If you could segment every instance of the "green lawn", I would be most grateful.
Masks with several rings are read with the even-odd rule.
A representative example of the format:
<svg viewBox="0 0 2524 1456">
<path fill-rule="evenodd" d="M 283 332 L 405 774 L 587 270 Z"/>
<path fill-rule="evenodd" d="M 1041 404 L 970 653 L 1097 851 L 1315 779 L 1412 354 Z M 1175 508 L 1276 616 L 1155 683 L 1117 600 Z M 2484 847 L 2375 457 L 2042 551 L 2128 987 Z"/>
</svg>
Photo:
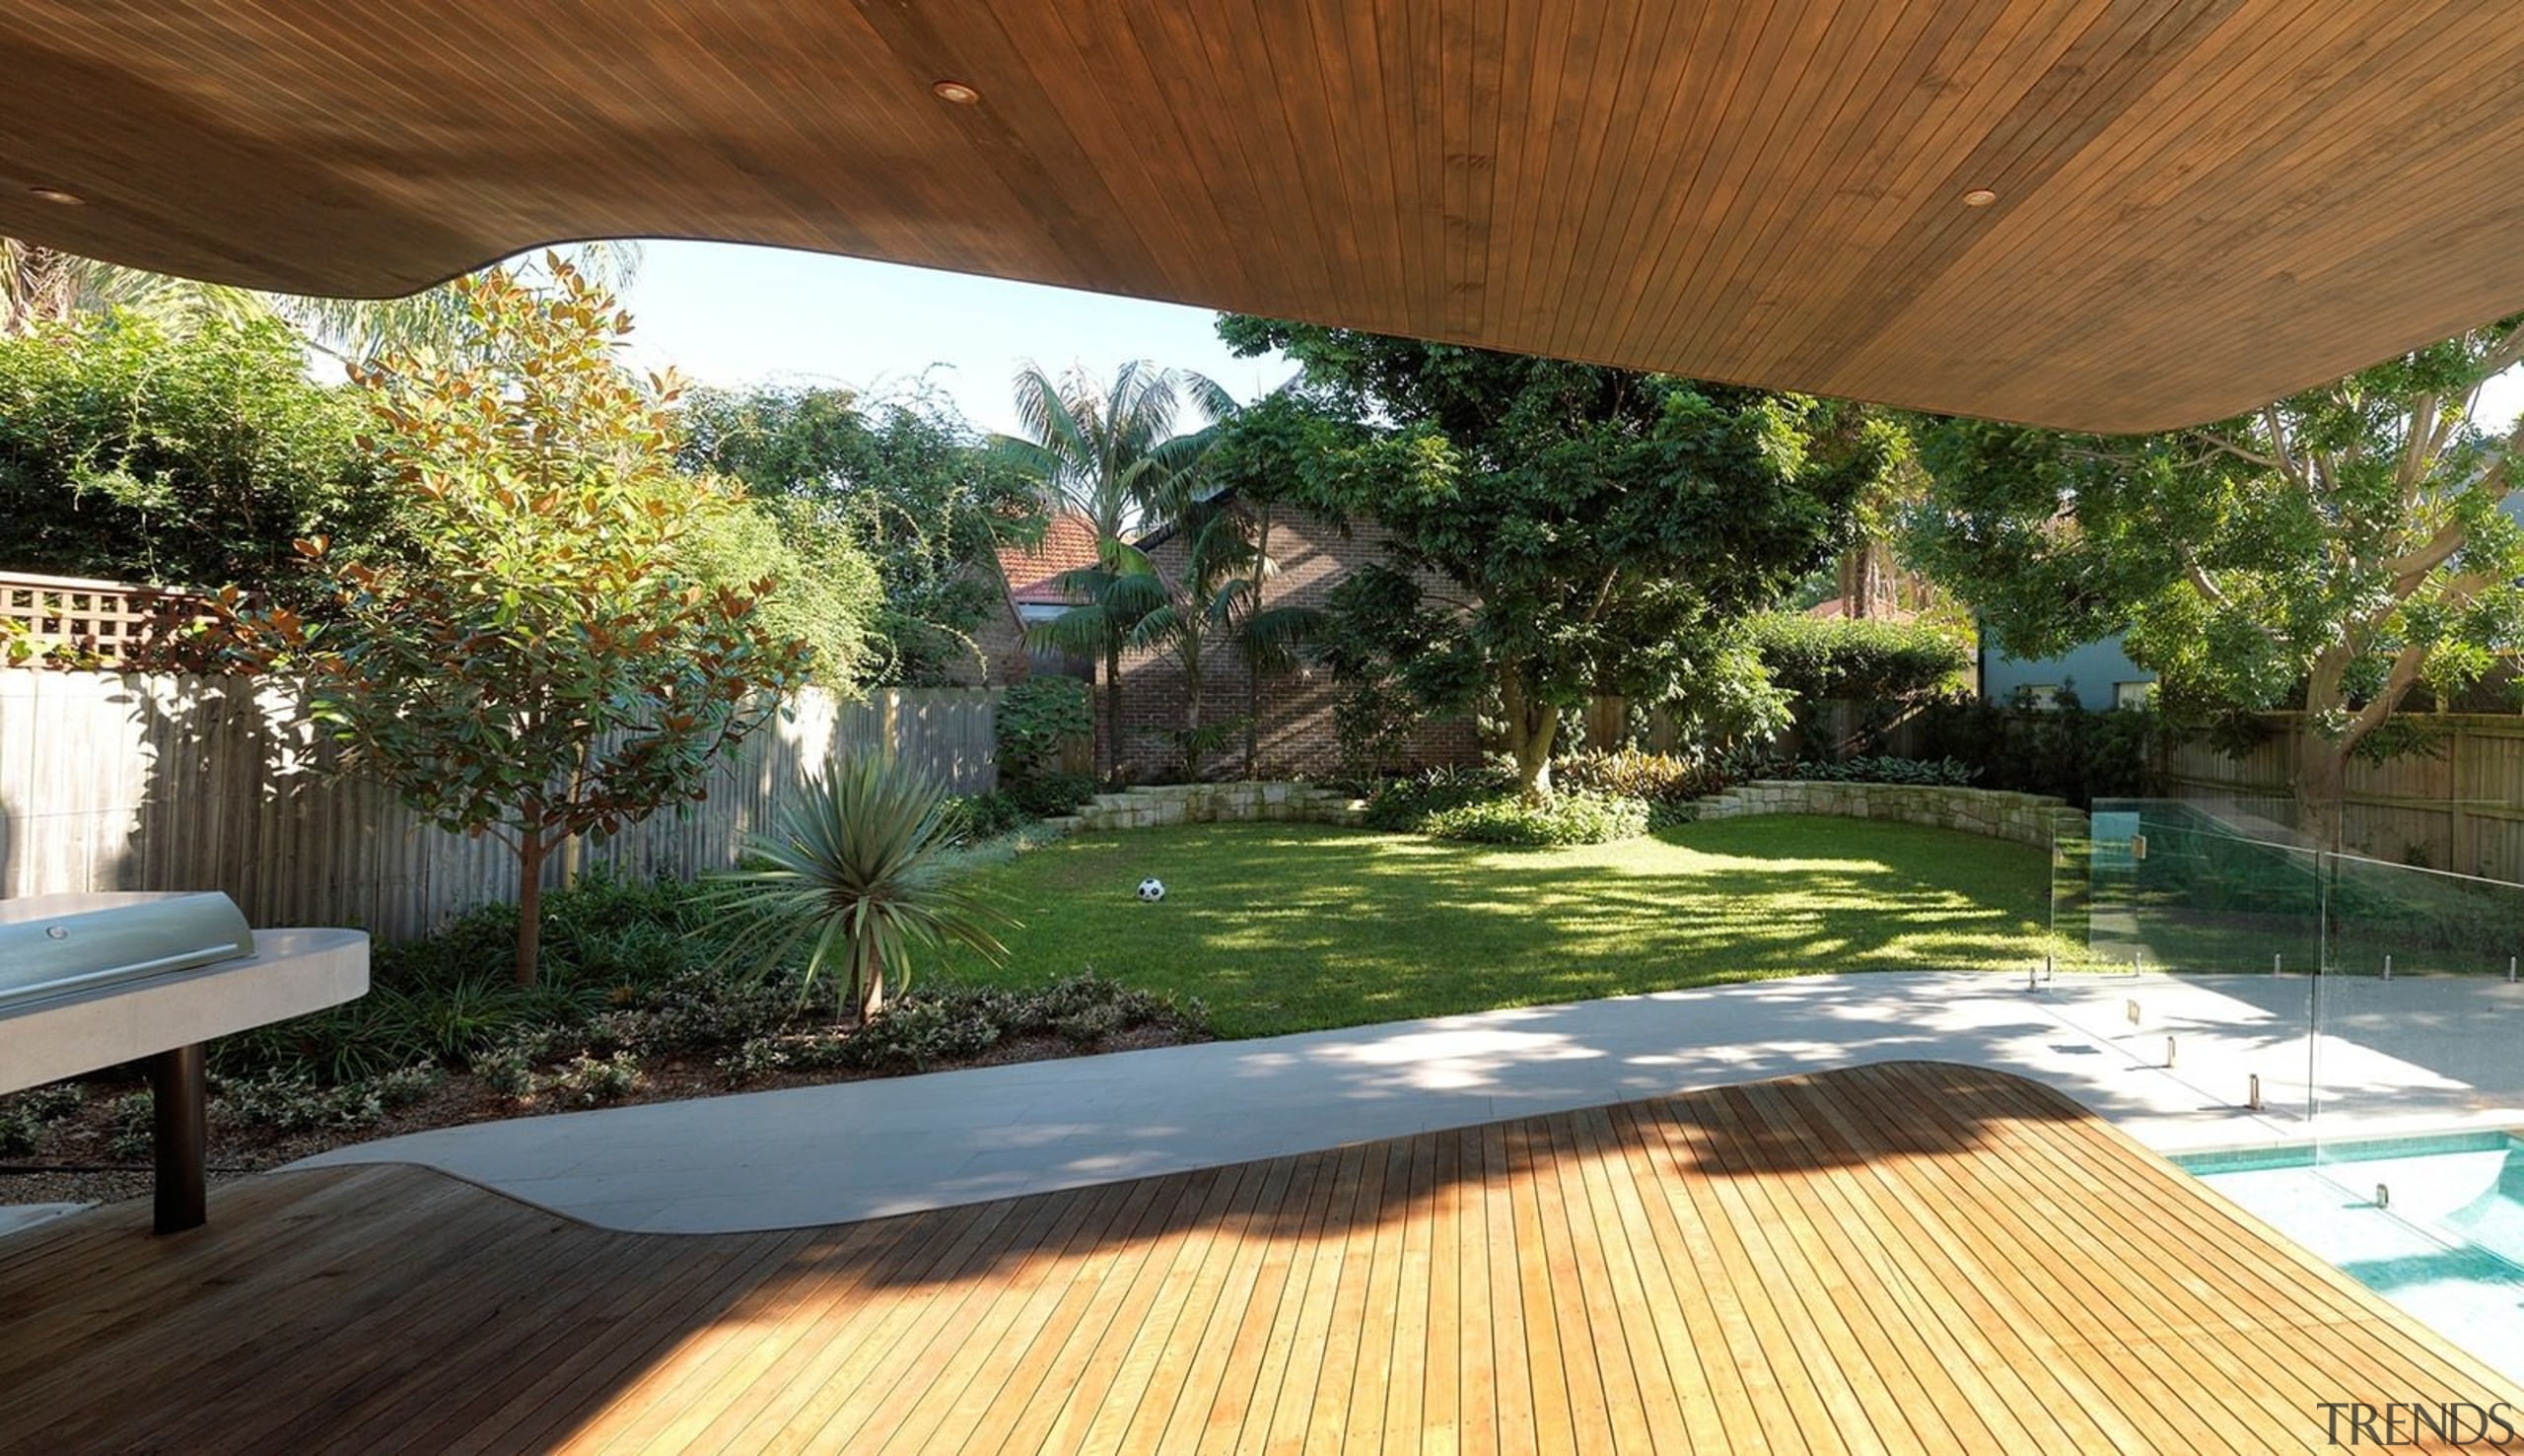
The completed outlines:
<svg viewBox="0 0 2524 1456">
<path fill-rule="evenodd" d="M 2019 970 L 2042 957 L 2048 902 L 2047 857 L 2041 851 L 1944 830 L 1867 821 L 1781 816 L 1690 824 L 1648 839 L 1567 850 L 1503 850 L 1303 825 L 1210 825 L 1084 836 L 1048 845 L 978 872 L 982 885 L 1024 924 L 1005 936 L 1012 956 L 998 971 L 961 956 L 945 971 L 955 979 L 1026 985 L 1087 969 L 1130 985 L 1203 1000 L 1221 1036 L 1241 1037 L 1823 971 L 1905 969 Z M 1161 904 L 1138 902 L 1133 886 L 1153 873 L 1169 888 Z"/>
</svg>

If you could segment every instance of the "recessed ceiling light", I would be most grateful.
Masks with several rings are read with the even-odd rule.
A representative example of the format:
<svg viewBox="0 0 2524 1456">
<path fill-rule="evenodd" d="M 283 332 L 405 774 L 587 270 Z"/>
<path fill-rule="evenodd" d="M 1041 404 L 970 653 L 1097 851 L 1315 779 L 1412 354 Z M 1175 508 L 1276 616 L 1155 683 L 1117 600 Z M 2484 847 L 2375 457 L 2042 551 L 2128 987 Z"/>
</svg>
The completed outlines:
<svg viewBox="0 0 2524 1456">
<path fill-rule="evenodd" d="M 1993 190 L 1986 188 L 1975 188 L 1963 194 L 1962 199 L 1965 205 L 1977 208 L 1989 206 L 1998 200 L 1998 194 Z"/>
<path fill-rule="evenodd" d="M 85 199 L 77 194 L 64 189 L 47 186 L 37 186 L 30 188 L 31 194 L 40 200 L 60 205 L 75 206 L 84 204 Z"/>
<path fill-rule="evenodd" d="M 974 104 L 980 100 L 980 93 L 970 85 L 950 80 L 942 80 L 933 85 L 933 94 L 943 101 L 957 104 Z"/>
</svg>

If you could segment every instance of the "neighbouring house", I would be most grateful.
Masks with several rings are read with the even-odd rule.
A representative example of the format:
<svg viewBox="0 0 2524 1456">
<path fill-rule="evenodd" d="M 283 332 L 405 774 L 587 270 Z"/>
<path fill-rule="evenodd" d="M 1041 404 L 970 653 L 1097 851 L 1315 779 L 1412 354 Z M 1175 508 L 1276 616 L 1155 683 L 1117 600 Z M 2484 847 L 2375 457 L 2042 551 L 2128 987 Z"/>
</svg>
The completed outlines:
<svg viewBox="0 0 2524 1456">
<path fill-rule="evenodd" d="M 1067 672 L 1094 683 L 1098 762 L 1109 725 L 1101 685 L 1101 661 L 1022 646 L 1022 629 L 1068 609 L 1054 582 L 1060 573 L 1095 563 L 1094 527 L 1082 517 L 1056 516 L 1038 547 L 1004 549 L 999 564 L 1008 588 L 1008 607 L 978 634 L 993 664 L 993 681 L 1015 681 L 1044 671 Z M 1302 664 L 1290 671 L 1266 675 L 1259 687 L 1255 769 L 1264 777 L 1323 776 L 1341 767 L 1334 711 L 1340 692 L 1324 669 Z M 1346 534 L 1312 514 L 1281 506 L 1272 511 L 1267 553 L 1277 567 L 1262 589 L 1263 605 L 1322 605 L 1338 582 L 1381 555 L 1381 531 L 1362 524 Z M 1122 659 L 1121 771 L 1126 778 L 1149 782 L 1178 773 L 1181 753 L 1171 734 L 1184 726 L 1187 687 L 1172 656 L 1134 651 Z M 1256 702 L 1248 666 L 1230 647 L 1215 644 L 1203 662 L 1204 723 L 1241 720 Z M 1480 757 L 1476 724 L 1468 717 L 1425 723 L 1406 750 L 1406 767 L 1473 763 Z M 1183 569 L 1185 544 L 1167 523 L 1144 532 L 1135 541 L 1169 578 Z M 1207 760 L 1211 777 L 1232 775 L 1242 766 L 1241 732 Z"/>
<path fill-rule="evenodd" d="M 1002 546 L 997 555 L 1000 582 L 1004 589 L 1002 604 L 974 632 L 989 684 L 1000 685 L 1021 681 L 1041 671 L 1094 679 L 1094 664 L 1085 658 L 1049 649 L 1029 647 L 1024 640 L 1026 628 L 1059 616 L 1071 604 L 1055 583 L 1063 573 L 1094 566 L 1098 561 L 1097 534 L 1093 523 L 1080 515 L 1054 514 L 1037 544 Z"/>
<path fill-rule="evenodd" d="M 2033 707 L 2057 707 L 2063 690 L 2072 690 L 2083 708 L 2144 707 L 2152 700 L 2157 674 L 2131 661 L 2119 634 L 2080 646 L 2057 657 L 2031 659 L 2012 658 L 1994 646 L 1982 633 L 1978 671 L 1983 701 L 2009 704 L 2021 694 Z"/>
</svg>

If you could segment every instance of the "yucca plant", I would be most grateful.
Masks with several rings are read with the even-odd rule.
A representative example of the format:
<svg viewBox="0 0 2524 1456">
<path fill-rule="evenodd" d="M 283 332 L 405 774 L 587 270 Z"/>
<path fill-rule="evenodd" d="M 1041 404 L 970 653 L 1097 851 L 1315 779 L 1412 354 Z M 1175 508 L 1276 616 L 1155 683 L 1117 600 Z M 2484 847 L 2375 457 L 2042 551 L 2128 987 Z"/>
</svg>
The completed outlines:
<svg viewBox="0 0 2524 1456">
<path fill-rule="evenodd" d="M 888 974 L 907 987 L 914 950 L 940 952 L 950 943 L 964 945 L 996 963 L 1007 955 L 993 928 L 1014 924 L 962 882 L 945 792 L 899 767 L 889 756 L 864 755 L 843 759 L 781 811 L 773 835 L 747 837 L 746 852 L 755 867 L 711 876 L 721 909 L 736 918 L 725 963 L 758 979 L 795 963 L 803 968 L 802 996 L 826 974 L 847 974 L 842 1004 L 864 1022 L 881 1008 Z"/>
</svg>

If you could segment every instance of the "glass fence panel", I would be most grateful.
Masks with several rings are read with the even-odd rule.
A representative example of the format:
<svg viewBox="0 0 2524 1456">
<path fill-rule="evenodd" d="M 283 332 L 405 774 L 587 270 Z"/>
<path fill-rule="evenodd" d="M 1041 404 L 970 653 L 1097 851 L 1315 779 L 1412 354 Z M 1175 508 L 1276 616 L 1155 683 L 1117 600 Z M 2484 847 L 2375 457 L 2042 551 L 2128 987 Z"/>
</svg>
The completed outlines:
<svg viewBox="0 0 2524 1456">
<path fill-rule="evenodd" d="M 2188 1046 L 2182 1074 L 2210 1094 L 2307 1125 L 2319 1147 L 2405 1127 L 2524 1123 L 2524 885 L 2311 849 L 2266 804 L 2125 799 L 2095 801 L 2085 835 L 2061 837 L 2051 853 L 2053 959 L 2064 1016 L 2141 1062 L 2171 1066 Z"/>
<path fill-rule="evenodd" d="M 2246 832 L 2251 826 L 2283 835 L 2285 827 L 2257 819 L 2240 826 L 2208 805 L 2163 800 L 2107 799 L 2094 802 L 2082 854 L 2082 884 L 2067 891 L 2081 901 L 2068 931 L 2082 931 L 2082 960 L 2087 967 L 2175 974 L 2311 973 L 2321 961 L 2322 876 L 2319 857 L 2307 848 Z M 2076 872 L 2055 868 L 2055 881 Z"/>
<path fill-rule="evenodd" d="M 2467 1129 L 2524 1128 L 2524 886 L 2349 856 L 2326 856 L 2325 972 L 2318 987 L 2311 1039 L 2317 1157 L 2349 1191 L 2369 1197 L 2392 1181 L 2369 1164 L 2401 1135 Z M 2519 1159 L 2503 1195 L 2508 1216 L 2524 1224 L 2524 1159 Z M 2438 1202 L 2461 1189 L 2412 1186 L 2404 1195 Z"/>
</svg>

